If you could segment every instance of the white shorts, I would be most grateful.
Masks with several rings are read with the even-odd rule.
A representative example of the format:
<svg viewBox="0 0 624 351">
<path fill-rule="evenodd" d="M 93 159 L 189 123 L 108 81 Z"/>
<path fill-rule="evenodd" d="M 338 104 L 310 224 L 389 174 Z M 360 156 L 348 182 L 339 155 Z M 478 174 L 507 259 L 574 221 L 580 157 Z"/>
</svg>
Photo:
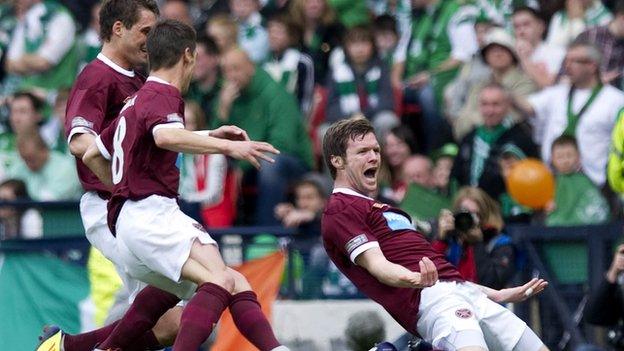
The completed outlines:
<svg viewBox="0 0 624 351">
<path fill-rule="evenodd" d="M 146 284 L 138 280 L 131 277 L 125 270 L 118 254 L 117 241 L 110 231 L 107 222 L 107 201 L 99 197 L 97 193 L 93 192 L 87 192 L 81 197 L 80 204 L 80 211 L 83 225 L 85 229 L 86 236 L 91 245 L 97 249 L 108 259 L 113 263 L 123 283 L 122 289 L 126 289 L 129 298 L 128 303 L 131 303 L 138 292 L 146 286 Z"/>
<path fill-rule="evenodd" d="M 138 201 L 126 201 L 119 214 L 116 225 L 119 254 L 126 272 L 131 276 L 144 282 L 174 294 L 182 299 L 189 299 L 196 290 L 196 285 L 189 281 L 180 279 L 182 267 L 189 257 L 192 244 L 195 240 L 199 240 L 202 244 L 217 244 L 204 229 L 201 225 L 181 211 L 175 199 L 153 195 Z"/>
<path fill-rule="evenodd" d="M 446 350 L 455 350 L 458 346 L 455 338 L 459 332 L 477 332 L 483 336 L 489 350 L 513 350 L 527 327 L 526 323 L 510 311 L 489 299 L 477 286 L 471 283 L 439 282 L 433 286 L 422 290 L 417 327 L 419 334 L 426 340 L 432 343 L 434 347 Z"/>
</svg>

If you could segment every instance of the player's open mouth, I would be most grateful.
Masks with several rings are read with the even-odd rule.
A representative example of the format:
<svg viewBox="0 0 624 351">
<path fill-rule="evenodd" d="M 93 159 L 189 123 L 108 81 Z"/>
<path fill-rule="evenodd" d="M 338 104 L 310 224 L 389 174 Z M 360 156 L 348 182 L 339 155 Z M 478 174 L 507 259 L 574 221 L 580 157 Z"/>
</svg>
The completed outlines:
<svg viewBox="0 0 624 351">
<path fill-rule="evenodd" d="M 369 179 L 375 178 L 377 172 L 377 168 L 375 167 L 371 168 L 370 168 L 364 171 L 364 176 L 367 178 L 371 178 Z"/>
</svg>

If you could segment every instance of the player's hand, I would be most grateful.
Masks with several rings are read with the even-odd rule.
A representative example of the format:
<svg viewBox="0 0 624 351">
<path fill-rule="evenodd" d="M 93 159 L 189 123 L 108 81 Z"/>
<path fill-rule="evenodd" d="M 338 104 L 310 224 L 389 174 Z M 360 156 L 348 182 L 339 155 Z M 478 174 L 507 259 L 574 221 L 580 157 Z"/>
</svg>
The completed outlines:
<svg viewBox="0 0 624 351">
<path fill-rule="evenodd" d="M 280 152 L 270 144 L 265 142 L 251 141 L 231 141 L 229 145 L 224 153 L 229 156 L 241 160 L 245 160 L 249 162 L 257 169 L 261 169 L 260 160 L 264 160 L 271 163 L 275 163 L 274 159 L 267 155 L 267 153 L 278 155 Z"/>
<path fill-rule="evenodd" d="M 543 279 L 534 278 L 522 286 L 498 290 L 494 295 L 490 297 L 493 301 L 500 303 L 511 303 L 520 302 L 525 300 L 538 294 L 542 291 L 548 286 L 548 282 Z"/>
<path fill-rule="evenodd" d="M 235 126 L 231 125 L 225 125 L 227 126 L 222 126 L 214 130 L 210 131 L 209 135 L 216 138 L 232 140 L 237 141 L 250 141 L 249 137 L 245 130 Z"/>
<path fill-rule="evenodd" d="M 280 219 L 280 220 L 287 216 L 289 213 L 295 209 L 293 205 L 290 203 L 280 203 L 274 207 L 274 214 L 276 218 Z"/>
<path fill-rule="evenodd" d="M 419 263 L 420 269 L 420 273 L 418 279 L 415 279 L 413 286 L 415 288 L 423 288 L 433 286 L 438 280 L 438 274 L 437 269 L 432 261 L 428 257 L 423 257 Z"/>
</svg>

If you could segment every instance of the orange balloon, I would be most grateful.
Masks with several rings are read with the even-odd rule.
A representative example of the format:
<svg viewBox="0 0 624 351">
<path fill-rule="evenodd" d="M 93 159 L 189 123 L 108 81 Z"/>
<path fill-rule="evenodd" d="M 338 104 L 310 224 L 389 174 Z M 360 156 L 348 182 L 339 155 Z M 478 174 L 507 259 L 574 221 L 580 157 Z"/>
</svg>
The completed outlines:
<svg viewBox="0 0 624 351">
<path fill-rule="evenodd" d="M 553 199 L 555 187 L 555 183 L 553 175 L 545 164 L 539 160 L 530 158 L 522 160 L 515 164 L 506 180 L 508 192 L 519 204 L 536 209 L 542 209 Z"/>
</svg>

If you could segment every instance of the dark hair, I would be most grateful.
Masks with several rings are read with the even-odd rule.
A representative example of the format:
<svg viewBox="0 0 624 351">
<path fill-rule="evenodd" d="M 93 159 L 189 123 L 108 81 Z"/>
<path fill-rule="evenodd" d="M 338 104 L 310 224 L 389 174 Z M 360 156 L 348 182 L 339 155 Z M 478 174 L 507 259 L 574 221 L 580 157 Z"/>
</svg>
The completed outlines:
<svg viewBox="0 0 624 351">
<path fill-rule="evenodd" d="M 613 8 L 613 15 L 615 16 L 620 15 L 624 15 L 624 0 L 618 0 L 614 3 Z"/>
<path fill-rule="evenodd" d="M 364 25 L 357 25 L 347 30 L 343 37 L 343 41 L 344 45 L 351 42 L 360 41 L 367 41 L 371 42 L 374 47 L 375 43 L 374 36 L 370 26 Z"/>
<path fill-rule="evenodd" d="M 141 9 L 145 9 L 153 13 L 157 16 L 160 14 L 156 1 L 152 0 L 105 0 L 102 4 L 99 14 L 100 33 L 100 37 L 104 42 L 109 41 L 112 35 L 112 28 L 115 22 L 120 21 L 128 29 L 135 25 L 139 20 L 139 13 Z"/>
<path fill-rule="evenodd" d="M 410 154 L 415 154 L 418 150 L 418 146 L 416 138 L 412 130 L 408 127 L 404 125 L 398 125 L 389 130 L 389 134 L 393 134 L 395 136 L 399 139 L 407 144 L 410 150 Z"/>
<path fill-rule="evenodd" d="M 367 133 L 373 133 L 374 129 L 370 122 L 365 118 L 361 117 L 352 117 L 352 118 L 341 120 L 331 125 L 327 131 L 323 139 L 323 155 L 327 166 L 330 171 L 332 178 L 335 179 L 337 171 L 335 167 L 331 163 L 331 157 L 334 156 L 346 157 L 346 151 L 349 140 L 353 140 L 364 137 Z"/>
<path fill-rule="evenodd" d="M 547 22 L 546 21 L 543 14 L 539 11 L 532 7 L 528 6 L 519 6 L 514 9 L 512 15 L 513 16 L 517 14 L 522 12 L 526 12 L 533 16 L 535 18 L 543 22 Z"/>
<path fill-rule="evenodd" d="M 196 34 L 194 29 L 188 25 L 176 20 L 160 20 L 152 29 L 147 37 L 146 45 L 150 70 L 157 70 L 163 68 L 171 68 L 177 63 L 184 54 L 185 50 L 188 49 L 194 53 L 196 46 Z"/>
<path fill-rule="evenodd" d="M 29 99 L 33 107 L 36 112 L 40 112 L 41 110 L 44 106 L 44 101 L 40 98 L 32 93 L 33 92 L 25 91 L 18 91 L 20 92 L 16 92 L 13 96 L 13 100 L 19 99 L 20 98 L 24 98 Z"/>
<path fill-rule="evenodd" d="M 216 44 L 215 40 L 210 36 L 206 34 L 199 34 L 199 35 L 196 41 L 196 45 L 198 46 L 202 46 L 208 55 L 216 56 L 220 55 L 220 52 L 218 47 Z"/>
<path fill-rule="evenodd" d="M 280 24 L 285 27 L 287 32 L 289 36 L 289 45 L 294 46 L 298 46 L 302 42 L 303 34 L 303 28 L 292 20 L 292 18 L 283 12 L 279 12 L 269 17 L 267 23 L 267 27 L 272 23 Z"/>
<path fill-rule="evenodd" d="M 0 188 L 6 188 L 4 187 L 10 188 L 15 195 L 16 199 L 30 199 L 25 182 L 19 179 L 8 179 L 0 183 Z"/>
<path fill-rule="evenodd" d="M 572 146 L 576 149 L 578 150 L 578 146 L 577 139 L 573 136 L 565 134 L 556 138 L 553 142 L 551 146 L 551 152 L 555 147 L 562 146 Z"/>
<path fill-rule="evenodd" d="M 376 17 L 373 23 L 373 29 L 375 32 L 380 31 L 390 31 L 397 35 L 398 35 L 396 19 L 393 16 L 386 14 Z"/>
</svg>

